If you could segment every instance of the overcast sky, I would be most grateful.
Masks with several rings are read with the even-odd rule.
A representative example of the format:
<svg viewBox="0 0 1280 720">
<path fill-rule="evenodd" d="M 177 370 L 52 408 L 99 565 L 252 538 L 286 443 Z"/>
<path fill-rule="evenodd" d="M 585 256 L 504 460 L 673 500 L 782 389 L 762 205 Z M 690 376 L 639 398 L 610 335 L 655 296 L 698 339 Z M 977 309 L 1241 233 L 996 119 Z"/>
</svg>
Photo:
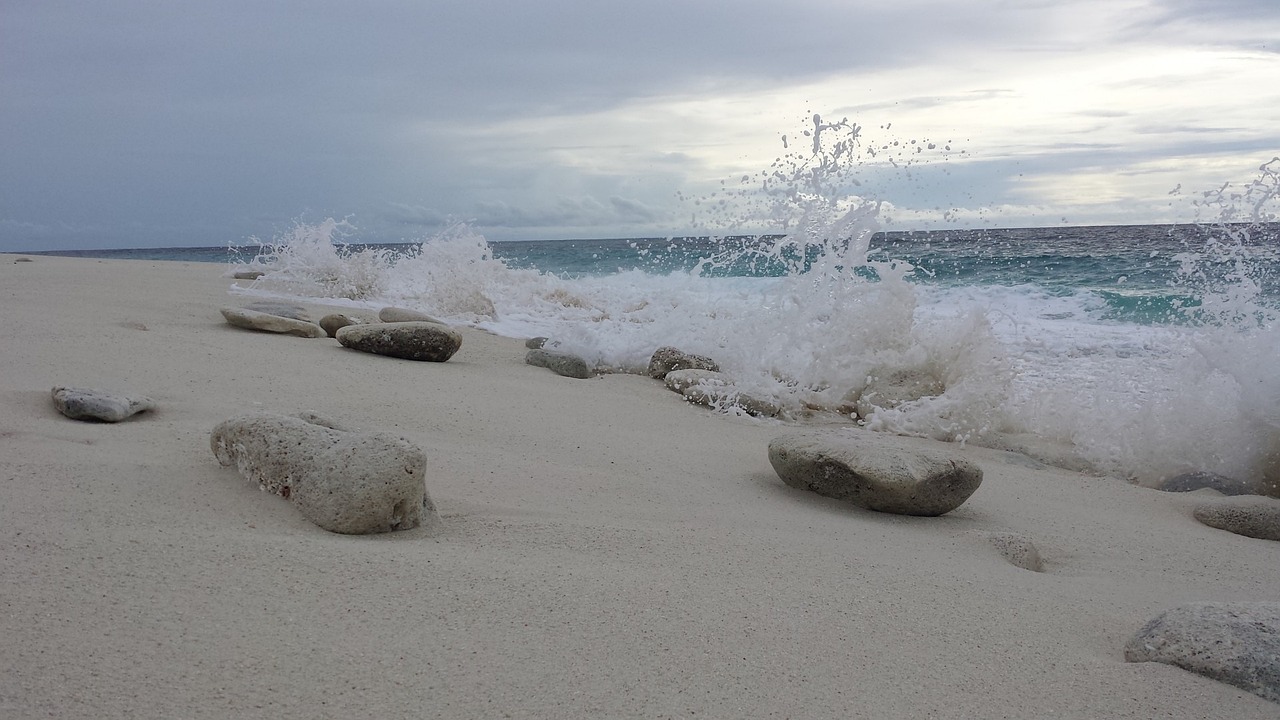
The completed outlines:
<svg viewBox="0 0 1280 720">
<path fill-rule="evenodd" d="M 273 236 L 298 218 L 349 217 L 365 241 L 418 240 L 451 218 L 470 221 L 490 239 L 663 236 L 691 229 L 689 198 L 768 167 L 814 112 L 860 124 L 867 144 L 935 142 L 907 171 L 884 164 L 885 153 L 860 170 L 866 192 L 887 201 L 882 217 L 893 228 L 944 227 L 943 213 L 954 222 L 1000 226 L 1139 223 L 1187 219 L 1185 204 L 1196 192 L 1255 177 L 1258 166 L 1280 153 L 1280 3 L 1275 0 L 787 0 L 605 2 L 601 0 L 217 0 L 0 0 L 0 250 L 217 245 Z"/>
</svg>

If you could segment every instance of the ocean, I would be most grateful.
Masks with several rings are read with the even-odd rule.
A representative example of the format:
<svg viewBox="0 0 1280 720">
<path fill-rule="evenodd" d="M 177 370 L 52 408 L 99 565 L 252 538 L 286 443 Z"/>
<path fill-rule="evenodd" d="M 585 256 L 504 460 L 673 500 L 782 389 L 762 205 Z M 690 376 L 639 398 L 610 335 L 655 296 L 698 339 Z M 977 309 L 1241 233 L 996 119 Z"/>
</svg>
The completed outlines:
<svg viewBox="0 0 1280 720">
<path fill-rule="evenodd" d="M 865 194 L 849 136 L 830 144 L 814 135 L 813 153 L 796 151 L 716 198 L 702 198 L 704 237 L 492 242 L 463 223 L 417 242 L 386 245 L 352 243 L 354 229 L 342 221 L 300 222 L 267 243 L 250 247 L 96 251 L 81 255 L 225 263 L 230 290 L 240 295 L 313 299 L 370 312 L 387 305 L 415 308 L 446 320 L 517 338 L 540 336 L 606 371 L 642 372 L 655 348 L 669 346 L 714 358 L 741 391 L 783 409 L 778 419 L 743 418 L 745 422 L 856 422 L 871 429 L 1021 451 L 1049 463 L 1145 483 L 1192 470 L 1271 484 L 1280 478 L 1280 158 L 1263 164 L 1253 182 L 1200 193 L 1194 221 L 1176 225 L 884 231 L 884 201 Z M 874 403 L 852 416 L 849 409 L 871 379 L 896 371 L 927 379 L 936 391 L 900 404 Z M 232 281 L 236 268 L 266 271 L 258 281 Z M 742 416 L 739 407 L 724 403 L 717 411 Z"/>
</svg>

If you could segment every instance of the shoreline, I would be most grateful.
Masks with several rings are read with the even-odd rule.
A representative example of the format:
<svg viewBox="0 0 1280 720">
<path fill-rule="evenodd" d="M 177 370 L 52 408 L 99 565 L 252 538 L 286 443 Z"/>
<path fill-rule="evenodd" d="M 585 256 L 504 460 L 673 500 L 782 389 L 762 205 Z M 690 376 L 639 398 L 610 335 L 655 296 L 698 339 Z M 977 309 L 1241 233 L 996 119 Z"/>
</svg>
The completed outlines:
<svg viewBox="0 0 1280 720">
<path fill-rule="evenodd" d="M 646 377 L 619 374 L 574 381 L 525 364 L 523 342 L 462 327 L 463 347 L 447 364 L 415 363 L 349 351 L 333 342 L 244 331 L 224 324 L 217 309 L 242 304 L 216 263 L 38 257 L 18 264 L 0 254 L 0 285 L 11 335 L 0 353 L 0 464 L 4 650 L 0 713 L 6 717 L 351 717 L 355 716 L 524 717 L 1275 717 L 1275 703 L 1167 665 L 1123 662 L 1124 642 L 1158 612 L 1195 601 L 1259 601 L 1280 599 L 1280 545 L 1202 526 L 1190 516 L 1204 492 L 1177 495 L 1032 464 L 1013 453 L 945 444 L 984 469 L 983 485 L 962 507 L 940 518 L 919 518 L 872 513 L 785 486 L 770 467 L 765 448 L 785 425 L 713 415 Z M 309 524 L 286 500 L 265 494 L 213 459 L 208 432 L 222 419 L 253 412 L 319 412 L 356 427 L 402 435 L 427 455 L 427 488 L 442 516 L 436 528 L 360 537 L 334 535 Z M 57 415 L 48 398 L 54 385 L 79 385 L 152 396 L 158 409 L 117 425 L 82 424 Z M 997 531 L 1032 537 L 1045 559 L 1044 573 L 1013 567 L 988 542 Z"/>
</svg>

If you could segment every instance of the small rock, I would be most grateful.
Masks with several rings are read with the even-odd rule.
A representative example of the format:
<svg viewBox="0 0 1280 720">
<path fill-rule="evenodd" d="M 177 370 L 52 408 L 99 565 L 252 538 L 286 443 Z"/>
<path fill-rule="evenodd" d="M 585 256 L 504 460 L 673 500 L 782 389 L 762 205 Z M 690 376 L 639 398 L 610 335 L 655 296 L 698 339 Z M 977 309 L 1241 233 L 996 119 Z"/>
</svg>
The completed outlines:
<svg viewBox="0 0 1280 720">
<path fill-rule="evenodd" d="M 330 338 L 335 338 L 338 330 L 349 325 L 366 324 L 364 319 L 340 313 L 334 313 L 323 316 L 319 323 L 320 326 Z"/>
<path fill-rule="evenodd" d="M 211 433 L 210 446 L 221 465 L 234 465 L 247 480 L 294 503 L 308 520 L 333 533 L 366 534 L 410 529 L 435 519 L 435 508 L 425 488 L 425 458 L 422 452 L 403 439 L 380 433 L 355 433 L 336 428 L 337 423 L 312 415 L 305 417 L 262 414 L 238 417 L 220 423 Z"/>
<path fill-rule="evenodd" d="M 917 368 L 892 369 L 888 368 L 877 368 L 868 373 L 868 382 L 853 401 L 852 393 L 845 398 L 845 405 L 852 404 L 859 418 L 867 419 L 878 409 L 892 409 L 909 402 L 942 394 L 945 389 L 942 381 L 924 369 Z"/>
<path fill-rule="evenodd" d="M 695 369 L 674 370 L 666 374 L 663 380 L 667 388 L 675 392 L 682 394 L 691 387 L 699 385 L 724 386 L 732 385 L 731 379 L 726 374 L 716 371 Z"/>
<path fill-rule="evenodd" d="M 424 313 L 410 309 L 395 307 L 384 307 L 379 311 L 378 316 L 379 320 L 383 322 L 426 322 L 446 325 L 434 317 Z"/>
<path fill-rule="evenodd" d="M 25 257 L 19 257 L 14 260 L 14 264 L 21 263 L 29 263 L 34 262 L 33 259 Z"/>
<path fill-rule="evenodd" d="M 775 403 L 744 393 L 731 384 L 719 384 L 712 382 L 704 382 L 691 385 L 681 392 L 689 402 L 700 405 L 725 408 L 736 407 L 751 415 L 759 417 L 775 417 L 781 413 L 781 408 Z"/>
<path fill-rule="evenodd" d="M 1280 500 L 1258 496 L 1250 496 L 1219 500 L 1196 507 L 1193 511 L 1194 518 L 1208 526 L 1253 538 L 1280 541 Z"/>
<path fill-rule="evenodd" d="M 232 276 L 234 279 L 255 280 L 264 276 L 266 273 L 260 270 L 243 270 L 234 272 Z"/>
<path fill-rule="evenodd" d="M 785 484 L 845 501 L 870 510 L 907 515 L 937 516 L 958 508 L 977 490 L 982 480 L 982 469 L 959 456 L 939 449 L 922 448 L 895 436 L 867 431 L 852 433 L 797 433 L 776 438 L 770 442 L 768 452 L 770 462 Z"/>
<path fill-rule="evenodd" d="M 651 357 L 647 370 L 650 376 L 657 379 L 663 379 L 670 371 L 686 369 L 696 369 L 716 371 L 720 370 L 718 365 L 712 358 L 686 353 L 674 347 L 665 346 L 657 349 Z"/>
<path fill-rule="evenodd" d="M 527 364 L 545 368 L 559 375 L 572 378 L 585 379 L 591 378 L 593 374 L 585 360 L 578 356 L 569 353 L 539 349 L 532 349 L 527 352 L 525 359 Z"/>
<path fill-rule="evenodd" d="M 310 315 L 306 308 L 296 304 L 274 301 L 256 301 L 243 306 L 248 310 L 306 322 L 312 322 Z"/>
<path fill-rule="evenodd" d="M 462 343 L 462 335 L 449 327 L 433 322 L 387 322 L 370 324 L 351 325 L 338 329 L 336 338 L 342 346 L 376 354 L 418 361 L 445 362 L 457 352 Z"/>
<path fill-rule="evenodd" d="M 542 349 L 549 340 L 549 338 L 540 336 L 532 338 L 526 340 L 525 345 L 527 349 Z"/>
<path fill-rule="evenodd" d="M 242 308 L 222 308 L 221 312 L 228 323 L 234 326 L 247 329 L 312 338 L 325 337 L 325 331 L 314 323 L 304 321 Z"/>
<path fill-rule="evenodd" d="M 67 417 L 78 420 L 97 420 L 105 422 L 119 422 L 138 413 L 155 408 L 154 401 L 147 397 L 119 395 L 92 389 L 58 386 L 52 388 L 52 399 L 57 410 Z"/>
<path fill-rule="evenodd" d="M 1043 572 L 1043 563 L 1038 550 L 1030 539 L 1018 533 L 1006 532 L 988 533 L 988 539 L 1006 560 L 1017 567 L 1035 572 Z"/>
<path fill-rule="evenodd" d="M 1209 472 L 1197 471 L 1182 474 L 1165 479 L 1155 486 L 1158 490 L 1169 492 L 1190 492 L 1201 489 L 1209 488 L 1228 496 L 1247 495 L 1257 494 L 1249 484 L 1233 478 Z"/>
<path fill-rule="evenodd" d="M 1240 688 L 1274 702 L 1280 702 L 1280 602 L 1200 602 L 1168 610 L 1147 623 L 1125 646 L 1125 659 L 1129 662 L 1158 662 L 1171 665 Z"/>
</svg>

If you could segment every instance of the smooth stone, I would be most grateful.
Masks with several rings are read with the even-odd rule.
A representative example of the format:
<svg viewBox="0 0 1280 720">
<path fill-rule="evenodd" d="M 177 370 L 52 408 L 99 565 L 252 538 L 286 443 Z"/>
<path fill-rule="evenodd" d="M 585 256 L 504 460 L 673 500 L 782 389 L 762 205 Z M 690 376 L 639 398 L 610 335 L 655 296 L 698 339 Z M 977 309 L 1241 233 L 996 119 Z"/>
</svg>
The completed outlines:
<svg viewBox="0 0 1280 720">
<path fill-rule="evenodd" d="M 325 331 L 316 324 L 304 321 L 242 308 L 222 308 L 221 312 L 228 324 L 247 329 L 312 338 L 325 337 Z"/>
<path fill-rule="evenodd" d="M 524 346 L 529 349 L 541 349 L 546 345 L 550 338 L 540 336 L 527 339 Z"/>
<path fill-rule="evenodd" d="M 923 369 L 915 368 L 892 369 L 888 368 L 875 368 L 868 375 L 868 382 L 860 391 L 846 396 L 843 407 L 852 406 L 859 418 L 867 419 L 878 409 L 893 409 L 908 402 L 943 394 L 945 388 L 942 381 Z"/>
<path fill-rule="evenodd" d="M 449 327 L 433 322 L 386 322 L 345 326 L 338 330 L 335 338 L 345 347 L 381 355 L 417 361 L 444 362 L 450 359 L 462 345 L 462 335 Z"/>
<path fill-rule="evenodd" d="M 740 409 L 750 415 L 760 417 L 775 417 L 781 413 L 781 408 L 774 403 L 743 392 L 731 384 L 719 384 L 707 382 L 691 384 L 681 392 L 688 402 L 695 404 L 726 409 L 732 407 Z"/>
<path fill-rule="evenodd" d="M 260 278 L 266 274 L 264 271 L 256 270 L 250 271 L 237 271 L 232 274 L 233 279 L 255 280 Z"/>
<path fill-rule="evenodd" d="M 1035 572 L 1043 572 L 1043 563 L 1039 551 L 1033 542 L 1025 536 L 1017 533 L 1007 532 L 994 532 L 987 535 L 988 539 L 991 543 L 1008 562 L 1017 567 Z"/>
<path fill-rule="evenodd" d="M 687 353 L 671 346 L 665 346 L 657 349 L 652 355 L 646 371 L 653 378 L 662 379 L 670 372 L 675 370 L 692 369 L 719 371 L 719 366 L 715 361 L 708 357 Z"/>
<path fill-rule="evenodd" d="M 1177 475 L 1163 480 L 1154 488 L 1167 492 L 1190 492 L 1207 488 L 1229 496 L 1248 495 L 1258 494 L 1250 485 L 1242 481 L 1215 473 L 1200 471 L 1195 471 Z"/>
<path fill-rule="evenodd" d="M 342 430 L 340 424 L 315 415 L 291 416 L 262 414 L 236 417 L 219 424 L 211 433 L 210 446 L 221 465 L 235 465 L 242 476 L 266 491 L 282 496 L 294 504 L 309 521 L 331 532 L 346 534 L 368 534 L 410 529 L 435 519 L 435 508 L 425 488 L 425 457 L 420 450 L 401 438 L 381 433 L 361 433 Z"/>
<path fill-rule="evenodd" d="M 900 437 L 868 431 L 850 433 L 797 433 L 779 437 L 770 442 L 768 452 L 770 462 L 782 480 L 790 486 L 849 502 L 860 507 L 881 512 L 936 517 L 959 507 L 978 489 L 982 480 L 982 469 L 954 453 L 919 446 Z"/>
<path fill-rule="evenodd" d="M 1199 602 L 1168 610 L 1147 623 L 1126 645 L 1124 653 L 1127 662 L 1157 662 L 1172 665 L 1253 693 L 1273 702 L 1280 703 L 1280 602 Z"/>
<path fill-rule="evenodd" d="M 355 317 L 340 313 L 334 313 L 323 316 L 319 323 L 320 326 L 330 338 L 335 338 L 338 330 L 349 325 L 366 324 L 367 321 L 362 318 Z"/>
<path fill-rule="evenodd" d="M 436 318 L 425 313 L 405 308 L 393 307 L 383 307 L 378 314 L 378 319 L 383 322 L 426 322 L 446 325 Z"/>
<path fill-rule="evenodd" d="M 312 322 L 311 316 L 305 307 L 290 303 L 275 301 L 256 301 L 243 306 L 246 310 L 307 322 Z"/>
<path fill-rule="evenodd" d="M 579 379 L 587 379 L 592 377 L 593 373 L 584 359 L 571 353 L 538 349 L 533 349 L 526 352 L 525 362 L 530 365 L 546 368 L 559 375 Z"/>
<path fill-rule="evenodd" d="M 1243 496 L 1234 498 L 1218 500 L 1214 502 L 1198 506 L 1193 511 L 1194 518 L 1205 525 L 1251 538 L 1280 541 L 1280 500 L 1258 496 Z"/>
<path fill-rule="evenodd" d="M 666 374 L 663 380 L 666 387 L 675 392 L 683 394 L 689 388 L 700 385 L 725 386 L 733 385 L 728 375 L 717 371 L 695 369 L 674 370 Z"/>
<path fill-rule="evenodd" d="M 52 390 L 53 403 L 60 413 L 72 419 L 85 421 L 92 420 L 107 422 L 119 422 L 141 412 L 152 409 L 156 406 L 152 399 L 141 396 L 126 396 L 85 388 L 54 386 Z"/>
</svg>

